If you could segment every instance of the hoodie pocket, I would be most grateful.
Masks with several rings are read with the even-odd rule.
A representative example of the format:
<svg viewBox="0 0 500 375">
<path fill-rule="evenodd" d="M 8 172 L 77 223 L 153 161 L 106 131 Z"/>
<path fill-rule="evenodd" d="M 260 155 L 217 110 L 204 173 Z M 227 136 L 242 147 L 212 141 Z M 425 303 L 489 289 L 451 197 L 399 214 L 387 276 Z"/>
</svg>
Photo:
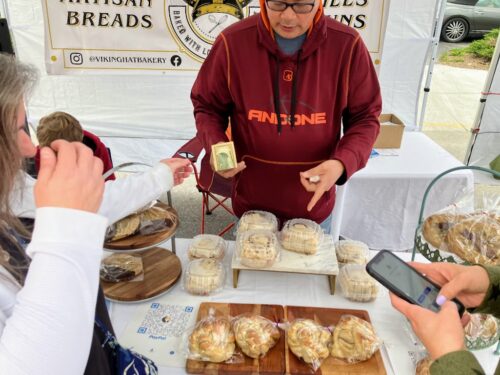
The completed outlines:
<svg viewBox="0 0 500 375">
<path fill-rule="evenodd" d="M 305 162 L 281 162 L 265 160 L 246 155 L 242 159 L 246 164 L 246 168 L 239 174 L 235 183 L 233 198 L 233 207 L 236 214 L 240 216 L 249 209 L 257 209 L 272 212 L 282 219 L 299 218 L 306 218 L 317 221 L 321 221 L 328 216 L 333 208 L 333 197 L 331 191 L 327 191 L 316 205 L 311 212 L 307 212 L 307 206 L 313 194 L 305 190 L 300 181 L 300 173 L 318 165 L 323 161 Z"/>
</svg>

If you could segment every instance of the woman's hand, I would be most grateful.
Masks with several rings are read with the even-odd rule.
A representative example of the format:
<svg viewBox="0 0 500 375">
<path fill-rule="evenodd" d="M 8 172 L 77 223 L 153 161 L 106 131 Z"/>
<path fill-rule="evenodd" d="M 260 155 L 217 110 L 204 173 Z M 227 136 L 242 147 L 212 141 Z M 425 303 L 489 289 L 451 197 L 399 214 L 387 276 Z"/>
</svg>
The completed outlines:
<svg viewBox="0 0 500 375">
<path fill-rule="evenodd" d="M 182 183 L 184 179 L 189 177 L 193 171 L 191 163 L 188 159 L 180 158 L 171 158 L 167 159 L 161 160 L 161 162 L 168 166 L 171 170 L 173 175 L 174 181 L 174 187 Z"/>
<path fill-rule="evenodd" d="M 432 359 L 436 359 L 448 353 L 464 349 L 464 333 L 457 307 L 454 302 L 448 301 L 443 304 L 439 313 L 436 313 L 417 305 L 413 305 L 390 293 L 391 302 L 394 307 L 409 319 L 413 329 L 428 351 Z"/>
<path fill-rule="evenodd" d="M 328 160 L 313 168 L 304 172 L 300 172 L 300 180 L 306 191 L 311 192 L 315 192 L 307 207 L 307 211 L 311 211 L 315 205 L 326 191 L 330 190 L 336 182 L 342 175 L 345 169 L 343 164 L 337 160 Z M 319 181 L 313 182 L 315 181 L 310 179 L 315 177 L 319 177 Z"/>
<path fill-rule="evenodd" d="M 102 177 L 103 165 L 101 160 L 93 156 L 93 152 L 83 144 L 78 142 L 71 143 L 61 140 L 53 141 L 50 147 L 42 147 L 41 152 L 40 168 L 37 182 L 34 188 L 36 207 L 63 207 L 96 213 L 100 206 L 104 189 L 104 181 Z"/>
<path fill-rule="evenodd" d="M 446 300 L 450 300 L 456 298 L 462 302 L 467 307 L 475 307 L 480 305 L 484 299 L 490 283 L 488 275 L 485 269 L 479 266 L 466 266 L 449 263 L 435 263 L 425 264 L 413 262 L 409 264 L 434 282 L 442 287 L 440 294 L 436 301 L 441 306 Z"/>
</svg>

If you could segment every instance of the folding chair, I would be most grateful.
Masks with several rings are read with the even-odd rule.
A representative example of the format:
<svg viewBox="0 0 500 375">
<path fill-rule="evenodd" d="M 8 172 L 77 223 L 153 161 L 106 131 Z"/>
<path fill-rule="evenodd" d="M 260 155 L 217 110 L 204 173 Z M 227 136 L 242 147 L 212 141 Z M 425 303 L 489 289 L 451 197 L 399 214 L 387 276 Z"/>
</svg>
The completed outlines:
<svg viewBox="0 0 500 375">
<path fill-rule="evenodd" d="M 204 148 L 199 138 L 195 136 L 176 151 L 173 157 L 182 157 L 190 160 L 192 164 L 197 188 L 202 195 L 202 203 L 201 234 L 205 233 L 205 215 L 210 215 L 216 208 L 221 207 L 229 213 L 234 216 L 233 210 L 226 202 L 231 196 L 232 183 L 233 179 L 227 179 L 214 172 L 210 165 L 210 154 L 208 153 L 202 158 L 199 172 L 196 166 L 200 153 Z M 219 237 L 223 235 L 233 227 L 235 223 L 231 222 L 223 230 L 218 233 Z M 211 199 L 214 204 L 211 208 Z"/>
</svg>

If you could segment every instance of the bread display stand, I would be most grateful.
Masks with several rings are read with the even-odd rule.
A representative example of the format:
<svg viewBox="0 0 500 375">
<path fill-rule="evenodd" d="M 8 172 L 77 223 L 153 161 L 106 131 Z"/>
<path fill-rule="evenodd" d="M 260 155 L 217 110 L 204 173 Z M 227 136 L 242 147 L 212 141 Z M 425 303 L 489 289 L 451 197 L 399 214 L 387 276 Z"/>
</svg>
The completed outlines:
<svg viewBox="0 0 500 375">
<path fill-rule="evenodd" d="M 461 263 L 467 265 L 471 263 L 461 260 L 457 260 L 457 257 L 436 248 L 426 241 L 422 232 L 422 227 L 424 220 L 424 210 L 428 194 L 435 183 L 444 176 L 455 171 L 466 169 L 475 170 L 492 174 L 495 178 L 500 178 L 500 173 L 490 169 L 476 166 L 463 166 L 450 169 L 445 171 L 434 178 L 426 189 L 424 194 L 419 216 L 418 223 L 415 233 L 414 242 L 414 246 L 412 256 L 412 261 L 414 261 L 417 252 L 421 253 L 427 259 L 432 262 L 440 262 Z M 473 350 L 481 349 L 491 345 L 499 339 L 500 332 L 499 330 L 496 337 L 490 341 L 486 342 L 479 340 L 472 342 L 467 342 L 468 349 Z M 498 341 L 497 349 L 495 353 L 500 352 L 500 341 Z"/>
<path fill-rule="evenodd" d="M 453 256 L 449 253 L 444 252 L 436 248 L 426 241 L 422 233 L 422 227 L 424 220 L 424 211 L 427 198 L 430 191 L 434 184 L 444 176 L 450 173 L 460 170 L 474 170 L 489 173 L 498 178 L 500 178 L 500 173 L 490 169 L 474 166 L 462 166 L 447 170 L 435 177 L 426 189 L 423 198 L 418 220 L 418 224 L 415 232 L 414 241 L 414 246 L 411 260 L 414 261 L 417 252 L 421 253 L 427 259 L 432 262 L 444 262 L 457 263 L 457 257 Z M 463 264 L 469 264 L 468 262 L 462 261 Z"/>
<path fill-rule="evenodd" d="M 101 284 L 106 298 L 116 302 L 141 302 L 158 296 L 166 292 L 177 283 L 181 276 L 182 272 L 181 262 L 175 253 L 175 233 L 179 223 L 177 211 L 171 206 L 171 199 L 169 194 L 168 197 L 169 205 L 158 201 L 155 206 L 165 209 L 174 214 L 177 218 L 174 226 L 163 231 L 147 235 L 136 234 L 119 240 L 106 242 L 104 244 L 104 250 L 116 253 L 134 253 L 134 256 L 141 256 L 143 265 L 143 279 L 139 281 L 134 280 L 118 282 L 108 282 L 101 280 Z M 146 164 L 133 162 L 135 163 L 124 163 L 107 172 L 113 173 L 121 168 L 136 165 L 150 166 Z M 172 241 L 172 251 L 158 246 L 168 240 Z"/>
<path fill-rule="evenodd" d="M 237 288 L 240 271 L 244 270 L 265 271 L 310 274 L 323 275 L 327 276 L 331 294 L 335 294 L 335 287 L 336 277 L 339 273 L 339 269 L 335 251 L 334 241 L 332 235 L 324 235 L 317 253 L 313 255 L 307 255 L 281 249 L 280 254 L 280 259 L 275 262 L 271 267 L 265 268 L 251 268 L 241 264 L 240 259 L 234 250 L 231 266 L 233 273 L 233 287 Z"/>
</svg>

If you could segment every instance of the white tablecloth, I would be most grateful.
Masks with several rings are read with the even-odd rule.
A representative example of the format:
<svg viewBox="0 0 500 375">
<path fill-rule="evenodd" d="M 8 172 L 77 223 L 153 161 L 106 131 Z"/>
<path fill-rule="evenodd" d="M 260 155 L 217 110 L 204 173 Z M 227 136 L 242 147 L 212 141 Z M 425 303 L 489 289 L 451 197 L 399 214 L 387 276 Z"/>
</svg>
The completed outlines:
<svg viewBox="0 0 500 375">
<path fill-rule="evenodd" d="M 363 241 L 372 249 L 385 249 L 397 251 L 407 250 L 413 247 L 413 238 L 423 197 L 425 190 L 434 177 L 448 169 L 464 165 L 421 132 L 405 132 L 398 156 L 377 156 L 370 159 L 366 167 L 354 175 L 348 182 L 345 195 L 340 234 L 348 238 Z M 425 212 L 430 213 L 437 211 L 451 204 L 464 192 L 473 190 L 473 173 L 468 170 L 462 170 L 445 176 L 432 188 L 427 200 Z"/>
<path fill-rule="evenodd" d="M 413 374 L 414 369 L 408 352 L 416 349 L 406 330 L 407 325 L 403 316 L 393 309 L 389 301 L 388 292 L 381 286 L 377 300 L 369 303 L 357 303 L 349 301 L 342 297 L 338 282 L 335 296 L 330 295 L 327 277 L 323 276 L 255 271 L 241 271 L 237 290 L 232 287 L 232 281 L 230 272 L 223 291 L 211 297 L 197 297 L 189 296 L 196 309 L 201 302 L 217 302 L 273 304 L 329 307 L 367 310 L 378 334 L 386 345 L 381 352 L 388 375 L 409 375 Z M 188 296 L 179 283 L 166 294 L 148 302 L 130 304 L 116 303 L 111 303 L 110 310 L 111 317 L 114 327 L 119 339 L 126 332 L 137 328 L 127 326 L 139 309 L 158 301 L 172 304 L 184 302 Z M 475 352 L 488 374 L 492 374 L 499 357 L 492 354 L 494 348 Z M 186 251 L 190 240 L 182 239 L 177 239 L 177 252 L 182 262 L 184 270 L 187 263 Z M 184 374 L 186 370 L 182 367 L 160 367 L 160 374 L 164 375 L 179 374 Z M 230 243 L 230 253 L 225 258 L 226 271 L 230 271 L 230 267 L 231 256 L 234 244 Z M 400 253 L 403 259 L 409 260 L 411 253 Z M 164 356 L 168 355 L 167 349 Z"/>
</svg>

